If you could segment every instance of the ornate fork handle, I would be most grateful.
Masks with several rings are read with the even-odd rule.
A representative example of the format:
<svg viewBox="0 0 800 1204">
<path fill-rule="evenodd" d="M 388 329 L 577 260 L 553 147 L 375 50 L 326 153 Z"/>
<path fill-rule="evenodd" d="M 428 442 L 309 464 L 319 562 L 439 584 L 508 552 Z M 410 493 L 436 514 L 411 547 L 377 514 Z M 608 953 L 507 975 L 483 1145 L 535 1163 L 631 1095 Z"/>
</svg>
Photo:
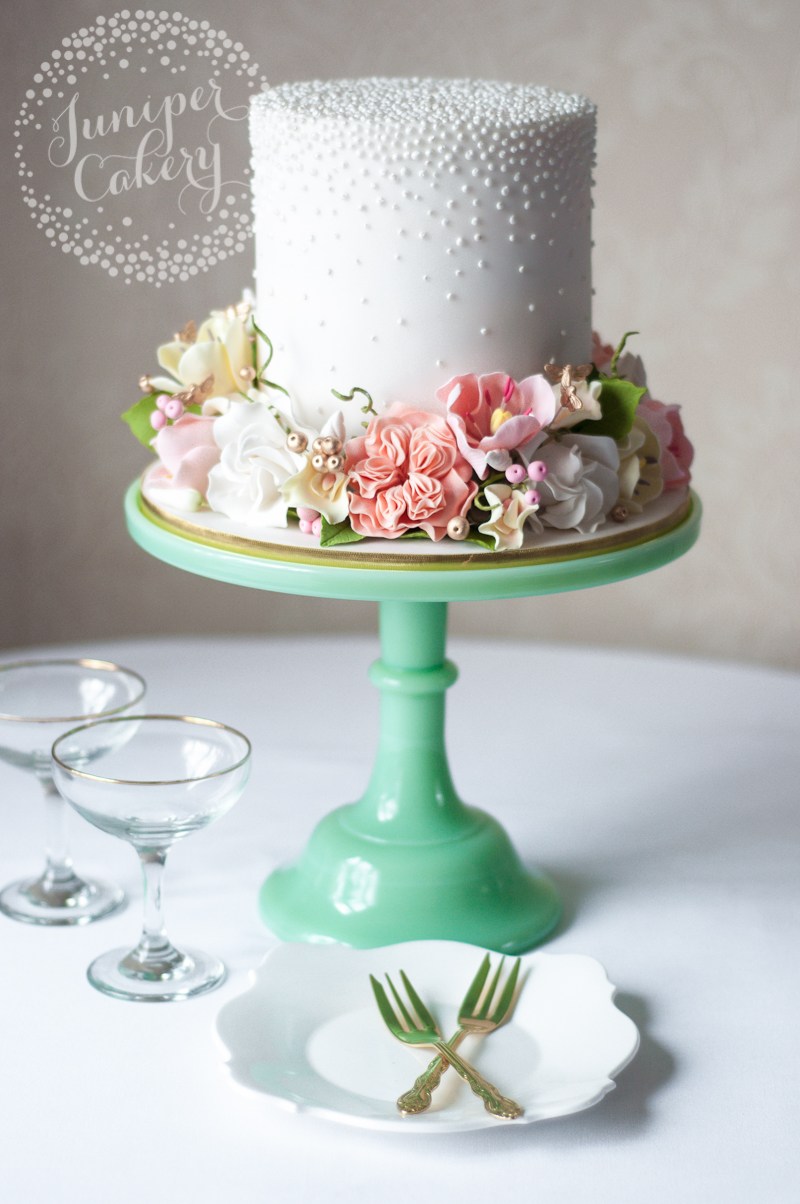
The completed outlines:
<svg viewBox="0 0 800 1204">
<path fill-rule="evenodd" d="M 467 1082 L 474 1094 L 482 1100 L 486 1110 L 493 1115 L 508 1119 L 515 1119 L 523 1114 L 523 1109 L 514 1101 L 501 1095 L 496 1088 L 460 1057 L 453 1048 L 438 1040 L 434 1045 L 442 1060 L 450 1065 Z"/>
<path fill-rule="evenodd" d="M 433 1092 L 437 1089 L 445 1072 L 451 1064 L 449 1060 L 438 1053 L 428 1066 L 416 1080 L 413 1087 L 399 1097 L 397 1101 L 397 1110 L 406 1115 L 414 1115 L 426 1110 L 431 1106 Z M 455 1051 L 467 1034 L 467 1030 L 459 1027 L 448 1043 L 450 1049 Z"/>
</svg>

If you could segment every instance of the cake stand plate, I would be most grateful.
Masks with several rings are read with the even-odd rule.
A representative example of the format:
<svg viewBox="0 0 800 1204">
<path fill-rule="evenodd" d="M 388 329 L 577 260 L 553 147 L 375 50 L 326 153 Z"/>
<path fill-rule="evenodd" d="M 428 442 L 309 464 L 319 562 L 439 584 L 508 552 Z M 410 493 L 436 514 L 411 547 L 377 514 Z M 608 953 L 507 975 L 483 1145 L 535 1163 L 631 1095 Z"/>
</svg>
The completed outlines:
<svg viewBox="0 0 800 1204">
<path fill-rule="evenodd" d="M 417 939 L 451 939 L 509 953 L 526 951 L 544 939 L 558 923 L 561 905 L 549 879 L 523 866 L 502 826 L 486 812 L 464 804 L 453 789 L 444 742 L 445 691 L 457 678 L 457 668 L 445 657 L 447 602 L 539 595 L 606 584 L 655 569 L 679 557 L 695 543 L 700 525 L 700 502 L 694 495 L 655 531 L 615 537 L 615 548 L 603 548 L 602 542 L 509 560 L 466 551 L 456 558 L 413 557 L 371 564 L 364 557 L 227 540 L 224 535 L 194 534 L 148 505 L 137 482 L 126 495 L 126 520 L 133 539 L 147 552 L 180 569 L 221 581 L 269 591 L 379 602 L 381 655 L 369 672 L 381 695 L 379 744 L 371 779 L 361 800 L 335 809 L 321 821 L 297 862 L 272 872 L 262 887 L 259 904 L 264 922 L 282 939 L 342 943 L 363 949 Z"/>
</svg>

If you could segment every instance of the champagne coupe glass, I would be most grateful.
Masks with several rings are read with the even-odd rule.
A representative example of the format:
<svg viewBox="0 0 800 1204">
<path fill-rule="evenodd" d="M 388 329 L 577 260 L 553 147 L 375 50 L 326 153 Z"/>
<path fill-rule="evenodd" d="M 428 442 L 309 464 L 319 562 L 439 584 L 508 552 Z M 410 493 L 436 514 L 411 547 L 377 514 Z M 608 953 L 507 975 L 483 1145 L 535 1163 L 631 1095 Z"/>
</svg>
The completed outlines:
<svg viewBox="0 0 800 1204">
<path fill-rule="evenodd" d="M 55 738 L 68 729 L 91 718 L 136 714 L 141 707 L 147 686 L 139 674 L 106 661 L 90 659 L 47 659 L 22 661 L 0 665 L 0 760 L 36 775 L 44 790 L 46 809 L 46 866 L 40 877 L 15 882 L 0 892 L 0 910 L 13 919 L 35 924 L 56 926 L 85 924 L 114 912 L 125 903 L 124 893 L 116 886 L 83 879 L 74 872 L 66 837 L 66 809 L 54 785 L 51 772 L 50 749 Z"/>
<path fill-rule="evenodd" d="M 167 852 L 175 841 L 203 828 L 226 813 L 241 796 L 249 776 L 251 747 L 245 735 L 221 723 L 194 717 L 147 715 L 133 721 L 122 717 L 89 723 L 62 735 L 52 748 L 53 775 L 58 790 L 77 812 L 101 830 L 129 841 L 139 855 L 144 879 L 144 914 L 141 938 L 133 950 L 116 949 L 94 960 L 87 972 L 90 983 L 108 996 L 139 1001 L 176 1001 L 214 989 L 226 976 L 223 962 L 198 950 L 178 950 L 167 937 L 163 916 L 162 885 Z"/>
</svg>

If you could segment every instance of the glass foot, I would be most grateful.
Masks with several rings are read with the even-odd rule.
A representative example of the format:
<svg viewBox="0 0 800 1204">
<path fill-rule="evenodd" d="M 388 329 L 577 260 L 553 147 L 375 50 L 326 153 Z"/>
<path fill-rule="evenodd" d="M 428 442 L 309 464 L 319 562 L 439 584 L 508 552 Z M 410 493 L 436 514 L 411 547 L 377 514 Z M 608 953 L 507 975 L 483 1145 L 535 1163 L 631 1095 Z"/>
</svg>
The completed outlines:
<svg viewBox="0 0 800 1204">
<path fill-rule="evenodd" d="M 218 958 L 190 948 L 163 964 L 159 972 L 141 969 L 134 952 L 123 947 L 104 954 L 91 963 L 87 971 L 88 981 L 98 990 L 115 998 L 146 1002 L 161 1002 L 182 1000 L 213 990 L 223 982 L 226 976 L 226 968 Z"/>
<path fill-rule="evenodd" d="M 125 905 L 126 897 L 121 888 L 103 882 L 83 880 L 74 875 L 65 880 L 55 880 L 46 874 L 38 878 L 18 881 L 7 886 L 0 894 L 0 912 L 15 920 L 27 923 L 51 926 L 70 926 L 87 924 L 118 911 Z"/>
</svg>

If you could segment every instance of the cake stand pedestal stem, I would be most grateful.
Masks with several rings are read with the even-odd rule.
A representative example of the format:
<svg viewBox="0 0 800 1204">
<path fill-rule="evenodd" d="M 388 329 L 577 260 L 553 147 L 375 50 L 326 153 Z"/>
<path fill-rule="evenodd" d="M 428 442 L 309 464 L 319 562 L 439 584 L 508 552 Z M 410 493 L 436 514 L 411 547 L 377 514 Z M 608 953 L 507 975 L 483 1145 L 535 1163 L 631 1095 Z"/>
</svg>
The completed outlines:
<svg viewBox="0 0 800 1204">
<path fill-rule="evenodd" d="M 380 604 L 381 657 L 371 668 L 371 679 L 381 692 L 380 735 L 375 766 L 367 789 L 360 801 L 335 810 L 320 823 L 297 864 L 275 871 L 261 888 L 260 905 L 265 923 L 284 939 L 338 941 L 358 947 L 371 947 L 419 938 L 455 939 L 507 952 L 519 952 L 540 942 L 557 923 L 560 907 L 549 881 L 524 869 L 503 828 L 485 812 L 465 805 L 456 794 L 449 769 L 444 741 L 445 691 L 457 678 L 457 668 L 445 658 L 447 603 L 386 600 Z"/>
<path fill-rule="evenodd" d="M 398 601 L 380 605 L 381 658 L 370 669 L 370 678 L 381 692 L 380 735 L 374 770 L 365 795 L 350 812 L 350 822 L 362 834 L 381 839 L 411 841 L 448 839 L 473 825 L 466 808 L 455 793 L 446 756 L 444 735 L 445 691 L 458 677 L 456 666 L 445 659 L 447 603 L 419 603 Z"/>
</svg>

